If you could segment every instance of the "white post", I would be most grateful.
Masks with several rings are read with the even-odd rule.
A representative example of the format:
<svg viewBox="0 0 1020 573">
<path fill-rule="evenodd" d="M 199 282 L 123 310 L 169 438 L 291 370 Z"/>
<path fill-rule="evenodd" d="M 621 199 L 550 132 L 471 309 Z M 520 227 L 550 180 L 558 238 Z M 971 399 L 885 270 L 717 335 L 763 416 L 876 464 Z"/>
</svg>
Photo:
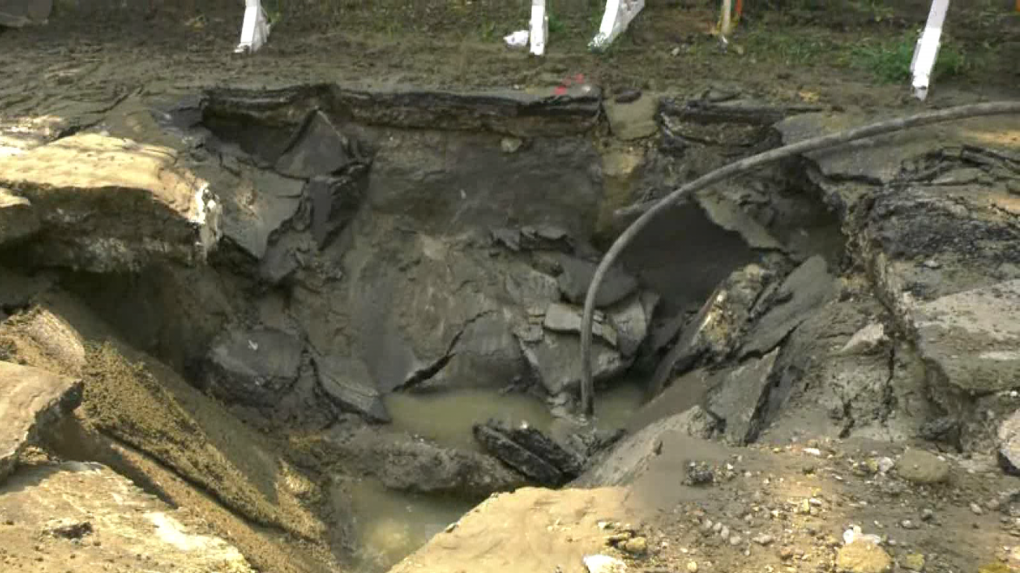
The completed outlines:
<svg viewBox="0 0 1020 573">
<path fill-rule="evenodd" d="M 267 41 L 270 31 L 270 25 L 259 0 L 246 0 L 246 5 L 239 43 L 234 53 L 253 53 L 260 49 Z"/>
<path fill-rule="evenodd" d="M 720 24 L 720 34 L 724 41 L 726 41 L 732 30 L 732 0 L 722 0 Z"/>
<path fill-rule="evenodd" d="M 589 44 L 590 49 L 598 51 L 606 48 L 622 33 L 626 30 L 630 23 L 644 8 L 645 0 L 607 0 L 605 12 L 598 33 Z"/>
<path fill-rule="evenodd" d="M 530 37 L 531 53 L 537 56 L 543 56 L 545 51 L 548 36 L 548 17 L 546 11 L 546 0 L 532 0 L 532 7 L 530 25 Z"/>
<path fill-rule="evenodd" d="M 911 65 L 913 80 L 912 86 L 916 97 L 922 101 L 926 98 L 930 84 L 931 76 L 939 52 L 942 30 L 949 4 L 949 0 L 933 0 L 926 26 L 917 43 Z"/>
</svg>

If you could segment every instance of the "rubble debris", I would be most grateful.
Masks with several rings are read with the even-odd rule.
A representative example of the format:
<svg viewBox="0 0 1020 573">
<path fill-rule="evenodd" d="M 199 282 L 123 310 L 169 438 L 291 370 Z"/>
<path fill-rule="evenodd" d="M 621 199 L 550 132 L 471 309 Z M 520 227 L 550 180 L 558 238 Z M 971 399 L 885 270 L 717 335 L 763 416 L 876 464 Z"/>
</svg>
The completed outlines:
<svg viewBox="0 0 1020 573">
<path fill-rule="evenodd" d="M 388 423 L 391 419 L 380 394 L 375 387 L 367 367 L 361 360 L 329 356 L 315 356 L 313 360 L 319 385 L 329 398 L 341 408 L 361 415 L 370 421 Z"/>
<path fill-rule="evenodd" d="M 834 297 L 837 289 L 834 279 L 828 272 L 828 266 L 823 257 L 817 255 L 810 258 L 794 270 L 784 281 L 771 298 L 776 304 L 762 316 L 750 330 L 742 347 L 742 354 L 746 356 L 752 354 L 763 355 L 771 351 L 792 331 L 807 318 L 812 310 Z"/>
<path fill-rule="evenodd" d="M 64 554 L 66 547 L 73 547 L 72 560 L 61 563 L 62 570 L 77 562 L 76 569 L 90 573 L 103 570 L 97 565 L 112 560 L 120 562 L 150 561 L 154 563 L 172 563 L 174 569 L 197 571 L 221 571 L 233 573 L 250 573 L 254 570 L 236 546 L 222 538 L 196 532 L 208 530 L 209 524 L 186 513 L 178 511 L 104 465 L 92 462 L 65 462 L 57 464 L 38 465 L 19 472 L 0 488 L 0 512 L 10 518 L 9 525 L 0 526 L 0 546 L 12 552 L 4 555 L 9 566 L 17 569 L 17 549 L 30 539 L 36 539 L 31 569 L 44 559 Z M 41 531 L 49 532 L 55 537 L 38 537 Z"/>
<path fill-rule="evenodd" d="M 179 153 L 173 149 L 92 133 L 77 133 L 23 153 L 0 158 L 0 185 L 17 194 L 19 204 L 28 201 L 45 234 L 27 246 L 35 263 L 100 272 L 135 271 L 154 261 L 173 261 L 189 264 L 204 260 L 219 240 L 221 207 L 210 191 L 207 183 L 178 165 Z"/>
<path fill-rule="evenodd" d="M 751 359 L 718 375 L 718 387 L 710 395 L 707 408 L 713 415 L 725 421 L 725 437 L 731 444 L 740 445 L 753 441 L 761 430 L 763 421 L 761 415 L 767 403 L 773 367 L 779 352 L 778 348 L 760 359 Z"/>
<path fill-rule="evenodd" d="M 898 476 L 915 484 L 926 485 L 944 482 L 949 479 L 949 464 L 934 454 L 914 448 L 910 448 L 905 452 L 896 465 L 896 471 Z"/>
<path fill-rule="evenodd" d="M 475 437 L 487 451 L 537 483 L 549 486 L 559 486 L 580 475 L 587 460 L 584 454 L 558 443 L 536 429 L 525 424 L 514 427 L 496 420 L 490 420 L 484 424 L 476 424 L 473 429 Z"/>
<path fill-rule="evenodd" d="M 304 344 L 293 335 L 274 329 L 258 328 L 253 330 L 229 329 L 218 337 L 213 343 L 206 360 L 203 381 L 206 387 L 215 394 L 232 402 L 253 405 L 273 405 L 297 380 L 302 363 Z"/>
<path fill-rule="evenodd" d="M 879 546 L 867 541 L 859 541 L 847 545 L 840 549 L 837 555 L 836 564 L 838 573 L 886 573 L 892 569 L 893 562 L 890 556 Z"/>
<path fill-rule="evenodd" d="M 80 404 L 82 393 L 82 380 L 52 373 L 41 369 L 0 361 L 0 419 L 4 420 L 0 428 L 0 483 L 10 475 L 18 461 L 19 454 L 37 438 L 37 434 L 47 426 L 56 422 L 63 414 L 72 410 Z"/>
<path fill-rule="evenodd" d="M 322 111 L 317 110 L 310 114 L 296 134 L 292 143 L 276 162 L 275 170 L 281 174 L 290 177 L 308 179 L 318 176 L 327 176 L 336 174 L 358 160 L 347 138 L 341 134 L 329 119 Z"/>
</svg>

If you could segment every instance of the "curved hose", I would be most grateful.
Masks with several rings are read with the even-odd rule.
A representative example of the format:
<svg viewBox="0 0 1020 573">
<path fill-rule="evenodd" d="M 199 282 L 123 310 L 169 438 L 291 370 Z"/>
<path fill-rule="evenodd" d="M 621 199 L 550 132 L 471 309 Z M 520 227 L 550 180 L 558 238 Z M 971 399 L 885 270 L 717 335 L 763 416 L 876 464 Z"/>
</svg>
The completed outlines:
<svg viewBox="0 0 1020 573">
<path fill-rule="evenodd" d="M 871 137 L 925 125 L 972 117 L 1020 113 L 1020 103 L 1008 101 L 966 105 L 922 113 L 908 117 L 884 121 L 828 135 L 813 138 L 746 158 L 711 172 L 679 188 L 649 207 L 642 205 L 622 211 L 631 213 L 646 210 L 615 241 L 603 257 L 588 288 L 581 327 L 581 394 L 583 415 L 590 418 L 594 413 L 594 394 L 591 355 L 593 317 L 598 290 L 608 271 L 628 244 L 658 215 L 677 203 L 686 196 L 708 186 L 767 164 L 787 158 L 836 146 L 867 137 Z"/>
</svg>

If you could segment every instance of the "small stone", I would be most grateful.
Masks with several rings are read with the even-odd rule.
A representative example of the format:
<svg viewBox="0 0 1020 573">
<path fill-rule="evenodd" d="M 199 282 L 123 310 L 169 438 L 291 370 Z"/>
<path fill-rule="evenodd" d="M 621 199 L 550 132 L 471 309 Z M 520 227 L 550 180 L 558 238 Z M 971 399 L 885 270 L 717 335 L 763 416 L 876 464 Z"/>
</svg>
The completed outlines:
<svg viewBox="0 0 1020 573">
<path fill-rule="evenodd" d="M 753 538 L 753 541 L 758 544 L 764 546 L 770 545 L 774 540 L 773 536 L 766 534 L 761 534 Z"/>
<path fill-rule="evenodd" d="M 884 550 L 875 544 L 867 541 L 858 541 L 842 547 L 838 553 L 836 563 L 838 571 L 842 573 L 886 573 L 892 569 L 892 559 Z"/>
<path fill-rule="evenodd" d="M 724 540 L 728 539 L 730 535 L 730 531 L 728 527 L 724 526 L 719 533 L 720 537 Z"/>
<path fill-rule="evenodd" d="M 904 529 L 911 530 L 918 529 L 918 525 L 911 520 L 906 519 L 901 522 L 901 527 Z"/>
<path fill-rule="evenodd" d="M 788 560 L 792 558 L 794 554 L 793 549 L 789 547 L 782 547 L 779 552 L 779 555 L 782 560 Z"/>
<path fill-rule="evenodd" d="M 741 544 L 742 540 L 741 536 L 737 535 L 733 535 L 729 538 L 729 542 L 731 546 L 736 546 Z"/>
<path fill-rule="evenodd" d="M 901 478 L 916 484 L 933 484 L 947 481 L 949 477 L 949 464 L 933 454 L 922 450 L 908 449 L 904 454 L 897 466 L 897 472 Z"/>
<path fill-rule="evenodd" d="M 689 561 L 686 566 L 686 570 L 690 573 L 696 573 L 699 569 L 697 562 L 693 561 Z"/>
<path fill-rule="evenodd" d="M 591 555 L 583 557 L 583 561 L 588 573 L 625 573 L 627 570 L 626 564 L 621 560 L 605 555 Z"/>
<path fill-rule="evenodd" d="M 635 537 L 628 540 L 624 545 L 624 551 L 632 555 L 644 555 L 647 551 L 647 539 L 644 537 Z"/>
<path fill-rule="evenodd" d="M 712 528 L 712 532 L 718 533 L 722 530 L 723 526 L 724 525 L 720 522 L 716 522 Z"/>
<path fill-rule="evenodd" d="M 933 520 L 934 516 L 934 511 L 926 508 L 922 512 L 921 519 L 926 522 Z"/>
<path fill-rule="evenodd" d="M 884 474 L 889 472 L 895 465 L 895 461 L 888 457 L 883 457 L 878 460 L 878 466 L 879 472 Z"/>
<path fill-rule="evenodd" d="M 916 553 L 912 553 L 907 555 L 901 560 L 900 564 L 902 568 L 912 571 L 920 572 L 924 570 L 925 564 L 925 558 L 923 554 Z"/>
<path fill-rule="evenodd" d="M 979 504 L 975 503 L 971 503 L 969 507 L 972 512 L 976 515 L 981 515 L 985 512 L 984 511 Z"/>
<path fill-rule="evenodd" d="M 681 50 L 680 47 L 674 47 L 671 51 L 671 55 L 674 56 L 674 57 L 679 55 Z"/>
<path fill-rule="evenodd" d="M 501 148 L 504 153 L 511 154 L 516 152 L 522 148 L 523 144 L 523 140 L 518 138 L 510 137 L 506 137 L 501 140 Z"/>
</svg>

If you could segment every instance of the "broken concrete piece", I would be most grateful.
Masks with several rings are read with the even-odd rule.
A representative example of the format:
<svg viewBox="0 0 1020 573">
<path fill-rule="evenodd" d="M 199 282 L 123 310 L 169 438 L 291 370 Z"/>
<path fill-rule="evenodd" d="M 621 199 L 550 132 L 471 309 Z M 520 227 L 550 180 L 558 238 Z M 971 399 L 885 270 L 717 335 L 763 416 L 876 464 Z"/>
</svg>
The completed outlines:
<svg viewBox="0 0 1020 573">
<path fill-rule="evenodd" d="M 490 420 L 484 424 L 475 424 L 473 428 L 474 436 L 488 452 L 538 484 L 553 487 L 559 486 L 580 474 L 585 460 L 581 455 L 557 443 L 544 434 L 526 424 L 517 427 L 513 427 L 495 420 Z"/>
<path fill-rule="evenodd" d="M 589 555 L 584 557 L 583 562 L 585 567 L 589 573 L 626 573 L 627 569 L 626 563 L 616 558 L 604 555 L 598 554 L 596 555 Z"/>
<path fill-rule="evenodd" d="M 1000 423 L 997 433 L 997 451 L 999 463 L 1006 472 L 1015 475 L 1020 475 L 1020 409 Z"/>
<path fill-rule="evenodd" d="M 561 485 L 567 481 L 562 472 L 550 462 L 531 452 L 525 447 L 516 443 L 503 433 L 482 424 L 476 424 L 473 429 L 474 436 L 483 446 L 487 451 L 532 481 L 539 484 L 553 487 Z"/>
<path fill-rule="evenodd" d="M 559 303 L 552 303 L 546 308 L 543 327 L 548 330 L 555 332 L 580 334 L 583 312 L 581 308 Z M 600 313 L 595 319 L 592 326 L 593 334 L 615 348 L 618 341 L 618 332 L 610 325 L 605 323 L 605 316 Z"/>
<path fill-rule="evenodd" d="M 275 171 L 287 176 L 306 179 L 318 176 L 325 176 L 337 173 L 352 163 L 355 159 L 351 152 L 349 140 L 340 133 L 325 114 L 320 111 L 314 111 L 306 120 L 295 137 L 294 142 L 276 162 Z"/>
<path fill-rule="evenodd" d="M 881 323 L 872 323 L 856 332 L 842 348 L 839 354 L 846 355 L 853 355 L 868 354 L 874 352 L 885 344 L 889 342 L 889 339 L 885 332 L 885 326 Z"/>
<path fill-rule="evenodd" d="M 828 272 L 827 264 L 822 256 L 813 256 L 802 264 L 787 277 L 773 297 L 778 303 L 762 316 L 748 334 L 742 349 L 743 355 L 755 354 L 762 355 L 776 347 L 783 339 L 809 316 L 810 312 L 836 295 L 836 283 Z"/>
<path fill-rule="evenodd" d="M 580 384 L 580 338 L 576 336 L 546 331 L 540 340 L 530 341 L 518 336 L 523 353 L 536 376 L 550 395 L 576 390 Z M 593 345 L 593 374 L 596 382 L 604 382 L 622 373 L 629 364 L 618 352 L 596 341 Z"/>
<path fill-rule="evenodd" d="M 187 263 L 203 260 L 219 239 L 220 209 L 207 184 L 179 165 L 178 153 L 170 148 L 140 144 L 133 141 L 90 133 L 79 133 L 17 155 L 0 158 L 0 184 L 30 202 L 45 231 L 45 236 L 31 246 L 37 262 L 71 267 L 97 272 L 138 269 L 152 260 L 170 260 Z"/>
<path fill-rule="evenodd" d="M 353 172 L 340 177 L 315 177 L 306 185 L 305 192 L 311 203 L 312 211 L 311 231 L 314 238 L 320 249 L 324 248 L 332 238 L 352 220 L 361 204 L 365 192 L 364 181 L 366 171 Z"/>
<path fill-rule="evenodd" d="M 0 483 L 13 471 L 21 451 L 34 440 L 37 432 L 44 426 L 52 423 L 63 413 L 74 409 L 80 404 L 82 385 L 80 380 L 55 374 L 44 370 L 0 361 L 0 418 L 3 422 L 0 426 Z"/>
<path fill-rule="evenodd" d="M 652 380 L 652 394 L 658 394 L 673 377 L 688 370 L 701 358 L 706 356 L 711 363 L 720 362 L 735 350 L 745 331 L 754 306 L 760 295 L 772 277 L 772 273 L 756 264 L 751 264 L 735 271 L 719 286 L 702 307 L 698 314 L 682 331 L 677 342 L 659 364 Z"/>
<path fill-rule="evenodd" d="M 646 309 L 646 305 L 642 303 L 642 295 L 635 295 L 629 299 L 619 303 L 608 310 L 609 320 L 617 335 L 615 345 L 624 357 L 634 356 L 648 334 L 654 304 Z"/>
<path fill-rule="evenodd" d="M 142 556 L 150 563 L 172 563 L 175 571 L 218 571 L 226 573 L 252 573 L 253 569 L 237 548 L 221 538 L 195 532 L 208 530 L 208 523 L 188 522 L 190 513 L 178 511 L 107 467 L 96 463 L 66 462 L 37 466 L 18 472 L 0 490 L 0 511 L 9 522 L 0 531 L 0 546 L 5 548 L 6 564 L 10 569 L 35 568 L 44 554 L 49 563 L 75 563 L 74 570 L 80 573 L 103 573 L 111 562 L 134 562 Z M 34 547 L 24 545 L 31 538 Z"/>
<path fill-rule="evenodd" d="M 586 295 L 597 266 L 593 263 L 565 255 L 558 255 L 555 259 L 561 270 L 557 280 L 563 296 L 573 303 L 579 305 L 584 305 Z M 616 267 L 612 267 L 601 284 L 596 299 L 596 307 L 601 308 L 614 304 L 637 290 L 638 284 L 637 279 Z"/>
<path fill-rule="evenodd" d="M 915 307 L 909 317 L 915 327 L 917 346 L 922 356 L 940 369 L 950 384 L 968 393 L 983 394 L 1013 389 L 1020 374 L 1020 280 L 1013 280 L 994 285 L 949 295 Z"/>
<path fill-rule="evenodd" d="M 655 421 L 634 434 L 625 438 L 591 469 L 570 485 L 574 487 L 597 487 L 620 486 L 632 484 L 647 468 L 651 460 L 657 456 L 664 436 L 675 432 L 698 439 L 709 439 L 719 426 L 718 420 L 699 406 L 695 406 L 683 412 Z"/>
<path fill-rule="evenodd" d="M 949 464 L 932 453 L 922 450 L 911 448 L 905 452 L 896 465 L 896 471 L 899 477 L 916 484 L 927 485 L 948 481 L 950 471 Z"/>
<path fill-rule="evenodd" d="M 32 208 L 31 202 L 24 198 L 13 194 L 10 190 L 0 187 L 0 247 L 6 246 L 30 236 L 41 230 L 42 226 L 37 214 Z"/>
<path fill-rule="evenodd" d="M 15 28 L 19 28 L 30 25 L 41 25 L 46 24 L 53 7 L 53 0 L 0 0 L 0 26 Z"/>
<path fill-rule="evenodd" d="M 658 110 L 659 98 L 646 94 L 631 103 L 621 103 L 610 100 L 603 101 L 603 106 L 613 134 L 622 140 L 629 141 L 646 138 L 655 135 L 659 128 L 655 118 Z"/>
<path fill-rule="evenodd" d="M 204 375 L 204 382 L 209 390 L 223 399 L 251 405 L 273 405 L 296 381 L 301 367 L 304 344 L 294 336 L 278 330 L 260 328 L 252 330 L 229 330 L 215 340 L 207 357 Z"/>
<path fill-rule="evenodd" d="M 336 357 L 315 357 L 314 362 L 319 385 L 329 398 L 341 408 L 361 415 L 371 421 L 386 423 L 392 421 L 380 394 L 376 389 L 366 366 L 361 360 Z"/>
<path fill-rule="evenodd" d="M 760 359 L 750 359 L 734 369 L 725 371 L 718 376 L 720 381 L 709 398 L 707 409 L 715 416 L 725 421 L 725 437 L 732 445 L 743 445 L 754 440 L 760 431 L 762 422 L 760 415 L 767 403 L 772 371 L 779 350 L 777 349 Z"/>
<path fill-rule="evenodd" d="M 217 182 L 217 193 L 223 202 L 223 235 L 231 240 L 256 260 L 260 260 L 265 256 L 271 236 L 286 222 L 292 219 L 300 206 L 304 184 L 300 180 L 284 177 L 270 171 L 257 170 L 243 167 L 240 177 L 222 177 Z"/>
</svg>

